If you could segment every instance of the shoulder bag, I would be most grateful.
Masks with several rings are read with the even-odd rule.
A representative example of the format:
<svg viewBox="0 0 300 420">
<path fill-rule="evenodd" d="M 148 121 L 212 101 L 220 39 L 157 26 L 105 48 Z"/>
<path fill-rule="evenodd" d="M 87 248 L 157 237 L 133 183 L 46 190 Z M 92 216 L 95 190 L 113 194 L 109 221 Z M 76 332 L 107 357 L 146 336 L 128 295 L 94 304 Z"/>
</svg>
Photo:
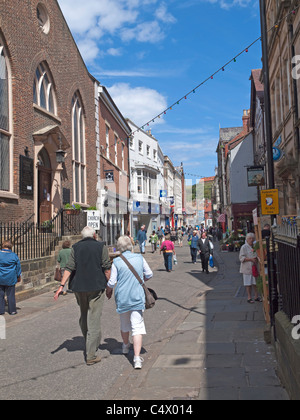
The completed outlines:
<svg viewBox="0 0 300 420">
<path fill-rule="evenodd" d="M 56 266 L 56 268 L 54 276 L 54 280 L 60 282 L 62 278 L 61 274 L 61 270 L 59 266 Z"/>
<path fill-rule="evenodd" d="M 144 289 L 146 302 L 145 305 L 146 309 L 150 309 L 154 307 L 157 296 L 153 289 L 148 289 L 145 284 L 141 279 L 140 277 L 134 268 L 125 257 L 121 254 L 120 257 L 128 267 L 137 279 L 143 288 Z"/>
</svg>

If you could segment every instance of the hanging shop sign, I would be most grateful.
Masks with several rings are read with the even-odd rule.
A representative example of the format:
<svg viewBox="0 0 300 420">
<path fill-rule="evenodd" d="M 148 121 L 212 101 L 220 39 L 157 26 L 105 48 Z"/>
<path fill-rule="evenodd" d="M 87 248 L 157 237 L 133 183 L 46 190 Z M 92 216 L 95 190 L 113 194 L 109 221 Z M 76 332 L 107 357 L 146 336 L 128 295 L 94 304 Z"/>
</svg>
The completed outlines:
<svg viewBox="0 0 300 420">
<path fill-rule="evenodd" d="M 265 186 L 265 178 L 264 167 L 260 166 L 255 166 L 247 168 L 248 182 L 248 186 L 250 187 L 257 186 Z"/>
</svg>

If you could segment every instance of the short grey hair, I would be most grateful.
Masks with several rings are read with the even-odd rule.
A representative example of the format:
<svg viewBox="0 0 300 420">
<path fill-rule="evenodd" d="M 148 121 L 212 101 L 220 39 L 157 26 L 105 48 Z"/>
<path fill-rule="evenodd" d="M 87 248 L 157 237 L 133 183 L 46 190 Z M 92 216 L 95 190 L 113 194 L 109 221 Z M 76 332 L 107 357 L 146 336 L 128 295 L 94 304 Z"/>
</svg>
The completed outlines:
<svg viewBox="0 0 300 420">
<path fill-rule="evenodd" d="M 246 236 L 246 240 L 250 238 L 256 239 L 255 238 L 255 234 L 253 233 L 248 233 Z"/>
<path fill-rule="evenodd" d="M 83 239 L 88 238 L 93 238 L 96 233 L 94 229 L 92 227 L 86 226 L 81 232 L 81 233 Z"/>
<path fill-rule="evenodd" d="M 131 239 L 127 236 L 122 236 L 118 239 L 117 244 L 117 251 L 118 251 L 122 253 L 128 251 L 132 251 L 132 244 Z"/>
</svg>

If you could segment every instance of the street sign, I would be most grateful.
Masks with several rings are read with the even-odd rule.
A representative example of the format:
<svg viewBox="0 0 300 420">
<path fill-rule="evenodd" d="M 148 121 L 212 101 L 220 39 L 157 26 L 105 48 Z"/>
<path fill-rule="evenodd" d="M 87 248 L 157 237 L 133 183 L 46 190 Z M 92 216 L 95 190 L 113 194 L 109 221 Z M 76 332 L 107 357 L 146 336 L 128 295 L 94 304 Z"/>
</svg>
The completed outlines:
<svg viewBox="0 0 300 420">
<path fill-rule="evenodd" d="M 160 190 L 160 198 L 167 198 L 167 194 L 168 194 L 167 190 Z"/>
<path fill-rule="evenodd" d="M 92 210 L 94 211 L 87 211 L 87 226 L 92 227 L 94 230 L 99 231 L 100 231 L 100 220 L 101 218 L 100 211 L 96 211 Z"/>
<path fill-rule="evenodd" d="M 278 215 L 279 213 L 279 193 L 278 189 L 273 189 L 271 190 L 262 190 L 261 193 L 261 203 L 262 215 Z"/>
</svg>

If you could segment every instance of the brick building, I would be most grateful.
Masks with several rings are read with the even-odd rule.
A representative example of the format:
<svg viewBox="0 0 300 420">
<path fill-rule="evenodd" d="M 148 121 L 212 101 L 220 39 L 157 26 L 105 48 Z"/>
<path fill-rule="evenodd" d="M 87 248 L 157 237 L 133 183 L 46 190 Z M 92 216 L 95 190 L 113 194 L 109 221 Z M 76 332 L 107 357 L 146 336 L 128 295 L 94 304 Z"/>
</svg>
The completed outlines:
<svg viewBox="0 0 300 420">
<path fill-rule="evenodd" d="M 266 0 L 266 13 L 268 36 L 268 53 L 270 88 L 273 151 L 275 179 L 275 187 L 279 189 L 280 216 L 297 216 L 300 206 L 300 160 L 299 156 L 300 144 L 300 124 L 299 65 L 300 43 L 300 20 L 299 3 L 295 0 L 280 1 L 276 0 Z"/>
<path fill-rule="evenodd" d="M 100 174 L 98 174 L 98 206 L 103 216 L 103 221 L 106 227 L 103 233 L 103 239 L 110 245 L 115 244 L 117 235 L 124 234 L 130 229 L 130 219 L 128 209 L 130 173 L 129 168 L 129 152 L 128 148 L 131 129 L 104 86 L 99 85 L 98 90 L 99 103 L 97 115 L 99 118 L 98 124 L 99 128 L 100 152 Z"/>
<path fill-rule="evenodd" d="M 96 152 L 95 87 L 97 83 L 90 75 L 81 56 L 58 4 L 56 0 L 38 1 L 9 0 L 0 2 L 0 221 L 24 221 L 30 218 L 36 222 L 43 222 L 51 219 L 66 202 L 77 203 L 84 207 L 95 206 L 97 201 L 97 169 Z M 57 163 L 57 150 L 63 150 L 65 154 L 64 163 Z"/>
</svg>

